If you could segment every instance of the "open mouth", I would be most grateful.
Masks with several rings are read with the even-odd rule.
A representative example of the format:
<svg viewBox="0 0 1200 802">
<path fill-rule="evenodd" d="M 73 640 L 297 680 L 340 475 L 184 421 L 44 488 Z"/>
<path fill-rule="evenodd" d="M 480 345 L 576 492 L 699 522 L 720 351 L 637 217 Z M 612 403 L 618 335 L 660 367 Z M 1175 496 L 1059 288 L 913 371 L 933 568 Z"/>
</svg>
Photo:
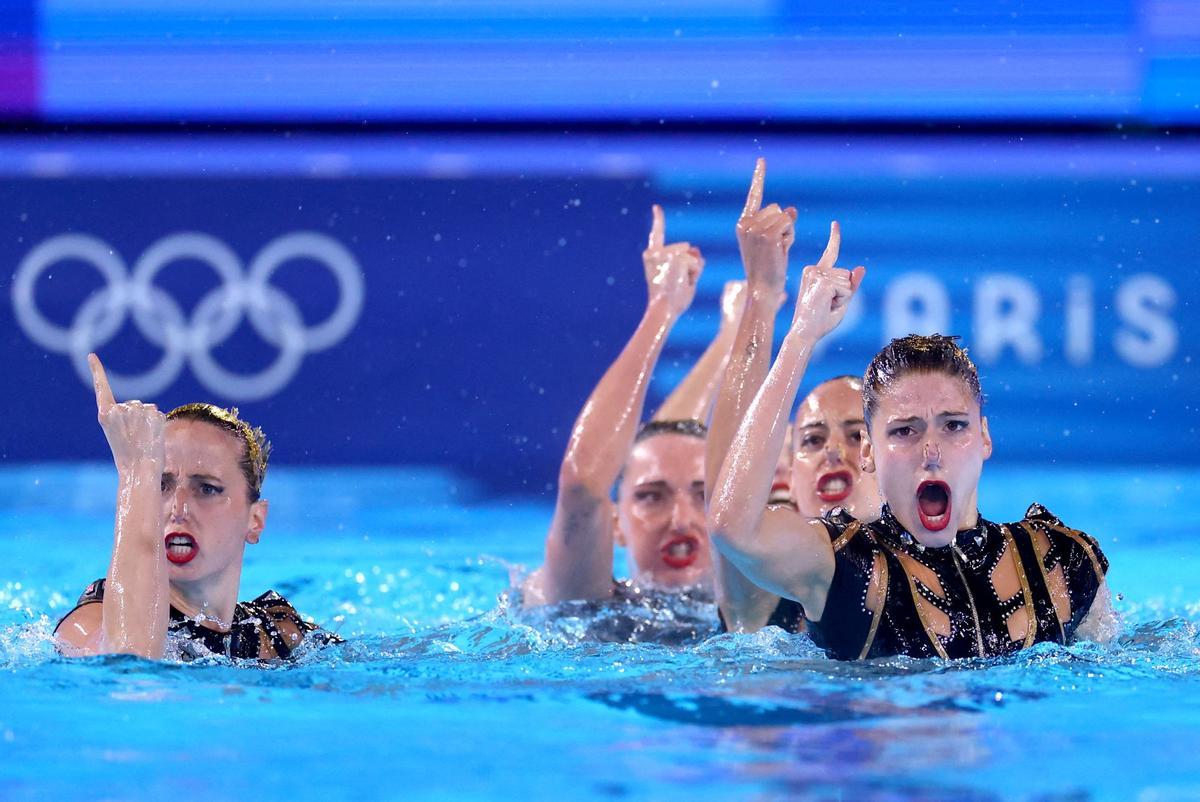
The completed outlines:
<svg viewBox="0 0 1200 802">
<path fill-rule="evenodd" d="M 164 539 L 167 559 L 174 564 L 181 565 L 190 562 L 198 553 L 198 546 L 193 536 L 185 533 L 175 532 L 167 535 Z"/>
<path fill-rule="evenodd" d="M 816 494 L 823 502 L 835 502 L 844 500 L 850 495 L 853 484 L 853 476 L 847 471 L 839 471 L 822 475 L 818 480 Z"/>
<path fill-rule="evenodd" d="M 925 481 L 920 484 L 917 490 L 918 514 L 922 525 L 929 531 L 939 531 L 945 528 L 950 521 L 951 505 L 951 495 L 949 486 L 945 482 L 937 481 Z"/>
<path fill-rule="evenodd" d="M 663 562 L 671 568 L 681 569 L 692 565 L 699 557 L 700 544 L 697 538 L 689 536 L 676 536 L 669 540 L 661 547 L 660 551 Z"/>
</svg>

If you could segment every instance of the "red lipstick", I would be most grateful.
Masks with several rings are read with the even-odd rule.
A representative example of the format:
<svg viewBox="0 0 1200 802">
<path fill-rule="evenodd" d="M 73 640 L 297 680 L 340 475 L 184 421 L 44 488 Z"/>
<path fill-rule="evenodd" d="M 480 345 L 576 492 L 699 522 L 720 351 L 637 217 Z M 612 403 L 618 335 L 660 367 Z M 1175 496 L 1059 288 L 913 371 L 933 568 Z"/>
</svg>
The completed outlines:
<svg viewBox="0 0 1200 802">
<path fill-rule="evenodd" d="M 929 531 L 939 531 L 945 528 L 950 522 L 952 509 L 950 487 L 943 481 L 923 481 L 917 489 L 917 497 L 918 515 L 922 525 Z"/>
<path fill-rule="evenodd" d="M 851 493 L 853 486 L 853 478 L 849 471 L 842 470 L 825 474 L 818 478 L 816 494 L 823 502 L 837 502 L 846 499 Z"/>
<path fill-rule="evenodd" d="M 691 536 L 681 535 L 670 539 L 659 549 L 663 562 L 671 568 L 680 569 L 691 566 L 699 557 L 700 544 L 697 538 Z"/>
<path fill-rule="evenodd" d="M 164 537 L 164 541 L 167 559 L 173 564 L 180 565 L 188 563 L 197 556 L 199 548 L 194 537 L 188 533 L 180 532 L 172 532 Z"/>
</svg>

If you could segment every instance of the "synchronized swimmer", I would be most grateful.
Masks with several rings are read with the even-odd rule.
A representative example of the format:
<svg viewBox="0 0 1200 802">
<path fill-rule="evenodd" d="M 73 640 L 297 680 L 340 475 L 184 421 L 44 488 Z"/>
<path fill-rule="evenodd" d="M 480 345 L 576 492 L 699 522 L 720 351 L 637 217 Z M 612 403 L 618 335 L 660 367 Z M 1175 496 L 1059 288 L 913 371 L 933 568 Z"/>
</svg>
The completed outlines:
<svg viewBox="0 0 1200 802">
<path fill-rule="evenodd" d="M 774 319 L 782 307 L 797 211 L 774 203 L 762 206 L 766 163 L 759 159 L 736 233 L 746 280 L 726 285 L 718 334 L 692 370 L 648 423 L 641 423 L 649 383 L 666 338 L 692 302 L 705 260 L 686 242 L 666 244 L 664 214 L 658 205 L 643 260 L 648 296 L 642 320 L 579 412 L 560 468 L 556 501 L 542 564 L 518 588 L 524 609 L 551 609 L 563 603 L 629 602 L 655 595 L 717 602 L 710 631 L 752 632 L 769 625 L 807 634 L 834 659 L 862 659 L 895 655 L 949 658 L 996 656 L 1046 641 L 1107 640 L 1117 629 L 1106 583 L 1107 560 L 1094 540 L 1033 503 L 1021 521 L 998 525 L 980 516 L 977 487 L 992 446 L 977 369 L 953 337 L 912 335 L 892 341 L 871 360 L 862 379 L 843 375 L 818 384 L 800 403 L 793 425 L 788 419 L 815 348 L 841 322 L 866 273 L 837 267 L 842 232 L 835 222 L 822 258 L 803 270 L 794 315 L 773 364 Z M 288 658 L 302 643 L 327 644 L 339 638 L 304 620 L 286 600 L 270 591 L 249 602 L 237 602 L 245 545 L 259 541 L 269 509 L 261 494 L 270 444 L 234 411 L 198 402 L 164 413 L 141 401 L 115 402 L 98 357 L 90 356 L 99 418 L 118 470 L 118 495 L 111 563 L 106 578 L 94 581 L 54 632 L 61 652 L 74 656 L 114 653 L 185 659 L 208 654 L 256 660 Z M 615 547 L 629 552 L 631 579 L 615 580 Z"/>
<path fill-rule="evenodd" d="M 61 650 L 72 657 L 120 652 L 151 658 L 174 656 L 186 659 L 213 654 L 245 659 L 287 658 L 305 641 L 328 643 L 339 638 L 304 620 L 284 598 L 270 590 L 249 602 L 237 602 L 245 545 L 257 543 L 266 525 L 269 504 L 260 496 L 271 448 L 262 430 L 250 426 L 234 411 L 202 403 L 187 404 L 164 414 L 153 405 L 134 401 L 116 403 L 99 358 L 89 355 L 100 422 L 119 472 L 113 551 L 107 575 L 87 587 L 74 609 L 60 620 L 54 633 Z"/>
</svg>

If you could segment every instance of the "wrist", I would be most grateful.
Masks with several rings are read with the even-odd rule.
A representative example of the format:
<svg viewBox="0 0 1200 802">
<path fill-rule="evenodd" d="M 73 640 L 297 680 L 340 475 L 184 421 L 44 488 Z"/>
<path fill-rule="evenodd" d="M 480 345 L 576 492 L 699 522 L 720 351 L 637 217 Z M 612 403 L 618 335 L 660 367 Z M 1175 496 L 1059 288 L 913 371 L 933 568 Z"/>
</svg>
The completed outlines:
<svg viewBox="0 0 1200 802">
<path fill-rule="evenodd" d="M 668 298 L 660 295 L 658 296 L 651 296 L 648 301 L 646 309 L 643 316 L 643 320 L 650 320 L 672 322 L 683 314 L 681 310 L 676 310 Z"/>
<path fill-rule="evenodd" d="M 119 479 L 125 482 L 131 482 L 138 483 L 146 481 L 151 481 L 157 486 L 161 481 L 164 465 L 164 460 L 158 456 L 142 455 L 117 466 Z"/>
<path fill-rule="evenodd" d="M 820 335 L 815 334 L 810 326 L 803 320 L 796 320 L 789 329 L 784 338 L 785 342 L 789 343 L 794 347 L 798 347 L 811 351 L 820 339 Z"/>
<path fill-rule="evenodd" d="M 747 307 L 752 305 L 758 308 L 777 312 L 782 305 L 784 298 L 784 290 L 764 285 L 752 285 L 748 287 Z"/>
</svg>

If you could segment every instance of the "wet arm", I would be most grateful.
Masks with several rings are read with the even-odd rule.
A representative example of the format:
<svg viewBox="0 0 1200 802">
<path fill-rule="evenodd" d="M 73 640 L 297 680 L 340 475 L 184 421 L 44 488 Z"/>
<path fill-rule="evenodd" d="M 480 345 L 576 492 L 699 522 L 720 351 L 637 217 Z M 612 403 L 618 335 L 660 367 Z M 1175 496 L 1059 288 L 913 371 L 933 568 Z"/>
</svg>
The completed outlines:
<svg viewBox="0 0 1200 802">
<path fill-rule="evenodd" d="M 815 620 L 819 619 L 833 571 L 833 553 L 823 526 L 784 508 L 765 509 L 776 465 L 800 383 L 817 342 L 841 321 L 865 271 L 860 267 L 851 272 L 834 267 L 840 244 L 840 228 L 834 223 L 825 253 L 817 264 L 805 268 L 798 293 L 796 314 L 775 362 L 739 424 L 713 482 L 708 517 L 709 534 L 715 548 L 751 581 L 768 591 L 800 601 Z"/>
<path fill-rule="evenodd" d="M 729 360 L 731 351 L 738 333 L 738 323 L 742 313 L 741 308 L 744 303 L 744 283 L 731 281 L 725 288 L 722 299 L 722 318 L 716 335 L 689 373 L 676 387 L 652 417 L 657 421 L 694 420 L 703 422 L 707 421 Z"/>
<path fill-rule="evenodd" d="M 560 470 L 555 514 L 546 543 L 545 564 L 535 579 L 537 587 L 531 589 L 537 602 L 550 604 L 567 599 L 604 599 L 611 594 L 613 566 L 613 514 L 609 494 L 630 451 L 640 421 L 650 378 L 667 336 L 677 317 L 666 300 L 652 299 L 632 337 L 591 394 L 575 422 Z"/>
<path fill-rule="evenodd" d="M 77 610 L 59 627 L 59 639 L 71 654 L 126 653 L 152 658 L 162 658 L 169 615 L 169 588 L 163 531 L 161 490 L 164 460 L 164 416 L 153 406 L 134 401 L 116 404 L 100 361 L 93 354 L 89 357 L 95 385 L 99 419 L 119 470 L 113 548 L 98 627 L 95 623 L 95 604 Z"/>
<path fill-rule="evenodd" d="M 733 346 L 733 356 L 728 362 L 716 401 L 707 440 L 706 461 L 706 485 L 715 488 L 720 469 L 726 458 L 730 444 L 769 368 L 776 316 L 780 306 L 780 292 L 772 286 L 760 286 L 750 289 L 742 319 Z M 718 603 L 729 631 L 755 631 L 764 625 L 778 601 L 778 596 L 767 591 L 748 579 L 720 549 L 715 549 L 713 565 Z"/>
</svg>

